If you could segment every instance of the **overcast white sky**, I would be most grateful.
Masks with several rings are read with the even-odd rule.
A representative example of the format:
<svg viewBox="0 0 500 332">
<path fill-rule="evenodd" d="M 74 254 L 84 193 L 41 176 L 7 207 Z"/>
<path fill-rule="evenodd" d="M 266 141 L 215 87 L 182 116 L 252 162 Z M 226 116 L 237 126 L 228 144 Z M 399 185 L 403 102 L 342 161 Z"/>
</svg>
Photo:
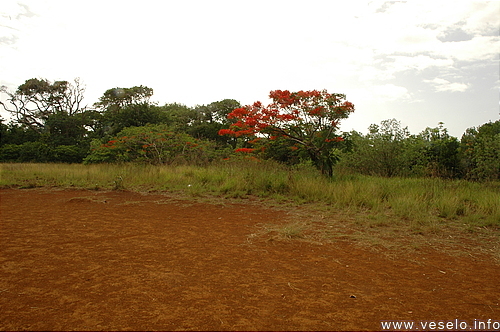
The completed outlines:
<svg viewBox="0 0 500 332">
<path fill-rule="evenodd" d="M 398 119 L 415 134 L 442 121 L 452 135 L 460 138 L 467 128 L 499 119 L 499 103 L 500 1 L 412 1 L 404 2 L 309 0 L 140 0 L 2 0 L 0 7 L 0 85 L 5 85 L 13 91 L 28 78 L 71 81 L 79 76 L 87 88 L 84 100 L 91 106 L 108 88 L 144 85 L 154 89 L 153 100 L 163 104 L 173 102 L 194 106 L 230 98 L 247 105 L 259 100 L 267 103 L 269 90 L 297 90 L 325 89 L 333 93 L 345 93 L 348 100 L 355 104 L 356 112 L 340 126 L 343 131 L 357 130 L 366 133 L 368 125 L 390 118 Z"/>
</svg>

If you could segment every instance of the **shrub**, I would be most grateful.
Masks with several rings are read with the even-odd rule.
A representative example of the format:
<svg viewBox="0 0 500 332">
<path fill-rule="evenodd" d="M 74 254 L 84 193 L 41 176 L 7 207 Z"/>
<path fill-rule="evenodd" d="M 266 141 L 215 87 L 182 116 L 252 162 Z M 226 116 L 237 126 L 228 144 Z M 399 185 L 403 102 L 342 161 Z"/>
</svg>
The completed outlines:
<svg viewBox="0 0 500 332">
<path fill-rule="evenodd" d="M 53 161 L 68 163 L 81 163 L 84 157 L 84 153 L 77 146 L 71 145 L 61 145 L 54 148 L 52 152 Z"/>
<path fill-rule="evenodd" d="M 5 144 L 7 145 L 3 145 L 0 149 L 0 161 L 6 162 L 7 161 L 16 161 L 19 159 L 21 152 L 21 145 L 15 144 Z"/>
<path fill-rule="evenodd" d="M 8 144 L 1 147 L 0 152 L 0 161 L 23 162 L 47 162 L 52 160 L 52 151 L 50 147 L 46 144 L 41 142 L 27 142 L 18 145 L 14 144 Z"/>
<path fill-rule="evenodd" d="M 152 164 L 168 164 L 177 163 L 204 164 L 210 161 L 217 156 L 218 151 L 215 143 L 205 140 L 196 139 L 189 135 L 184 133 L 178 133 L 170 131 L 166 125 L 148 125 L 148 126 L 124 128 L 117 136 L 105 143 L 102 143 L 96 140 L 92 141 L 91 153 L 84 159 L 84 163 L 116 162 L 144 162 Z"/>
</svg>

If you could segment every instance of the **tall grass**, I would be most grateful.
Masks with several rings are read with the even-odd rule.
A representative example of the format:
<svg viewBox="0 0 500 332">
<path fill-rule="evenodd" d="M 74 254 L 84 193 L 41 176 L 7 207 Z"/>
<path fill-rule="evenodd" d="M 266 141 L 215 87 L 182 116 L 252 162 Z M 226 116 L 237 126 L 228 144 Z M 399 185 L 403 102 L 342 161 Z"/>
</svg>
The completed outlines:
<svg viewBox="0 0 500 332">
<path fill-rule="evenodd" d="M 138 191 L 152 191 L 157 190 L 179 192 L 194 196 L 213 195 L 238 198 L 251 195 L 289 201 L 297 204 L 310 203 L 321 203 L 343 212 L 367 213 L 381 220 L 386 217 L 401 222 L 411 223 L 416 226 L 439 222 L 459 221 L 472 227 L 500 227 L 500 183 L 479 183 L 428 178 L 385 178 L 354 175 L 345 175 L 330 179 L 320 176 L 316 170 L 305 167 L 299 168 L 289 168 L 273 162 L 234 161 L 209 165 L 205 167 L 191 166 L 158 166 L 131 164 L 95 164 L 91 165 L 71 164 L 1 164 L 0 186 L 28 188 L 43 186 L 70 187 L 93 189 L 124 189 Z"/>
</svg>

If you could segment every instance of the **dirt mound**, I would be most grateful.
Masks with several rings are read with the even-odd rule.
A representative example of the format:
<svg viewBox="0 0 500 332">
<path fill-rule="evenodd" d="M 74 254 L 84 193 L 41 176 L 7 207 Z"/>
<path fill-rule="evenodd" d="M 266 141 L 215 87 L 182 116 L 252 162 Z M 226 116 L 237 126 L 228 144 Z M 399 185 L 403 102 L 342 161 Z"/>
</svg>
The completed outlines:
<svg viewBox="0 0 500 332">
<path fill-rule="evenodd" d="M 164 195 L 144 195 L 128 192 L 102 192 L 34 189 L 26 190 L 3 189 L 1 195 L 0 270 L 0 330 L 338 330 L 381 329 L 380 321 L 389 320 L 461 320 L 471 324 L 475 320 L 500 319 L 500 267 L 491 261 L 464 256 L 450 256 L 430 249 L 415 252 L 411 257 L 390 258 L 345 241 L 325 243 L 280 239 L 258 235 L 262 225 L 286 223 L 291 217 L 283 210 L 267 208 L 258 203 L 236 204 L 221 200 L 211 204 L 178 199 Z"/>
</svg>

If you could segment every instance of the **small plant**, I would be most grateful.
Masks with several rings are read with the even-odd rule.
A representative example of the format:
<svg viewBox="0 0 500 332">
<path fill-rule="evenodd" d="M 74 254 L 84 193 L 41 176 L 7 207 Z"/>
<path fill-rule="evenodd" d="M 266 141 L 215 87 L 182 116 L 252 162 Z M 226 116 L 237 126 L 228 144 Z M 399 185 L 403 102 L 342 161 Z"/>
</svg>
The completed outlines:
<svg viewBox="0 0 500 332">
<path fill-rule="evenodd" d="M 123 182 L 123 178 L 122 176 L 118 176 L 114 181 L 114 190 L 125 190 L 125 188 Z"/>
<path fill-rule="evenodd" d="M 305 238 L 304 231 L 306 228 L 305 224 L 298 222 L 294 222 L 296 223 L 291 223 L 283 226 L 280 228 L 278 228 L 278 233 L 282 236 L 286 238 Z"/>
<path fill-rule="evenodd" d="M 305 238 L 304 232 L 308 227 L 305 223 L 301 222 L 291 222 L 284 225 L 270 224 L 261 226 L 261 231 L 250 235 L 251 239 L 252 238 L 265 235 L 266 236 L 270 236 L 268 240 L 288 239 L 294 239 Z"/>
</svg>

